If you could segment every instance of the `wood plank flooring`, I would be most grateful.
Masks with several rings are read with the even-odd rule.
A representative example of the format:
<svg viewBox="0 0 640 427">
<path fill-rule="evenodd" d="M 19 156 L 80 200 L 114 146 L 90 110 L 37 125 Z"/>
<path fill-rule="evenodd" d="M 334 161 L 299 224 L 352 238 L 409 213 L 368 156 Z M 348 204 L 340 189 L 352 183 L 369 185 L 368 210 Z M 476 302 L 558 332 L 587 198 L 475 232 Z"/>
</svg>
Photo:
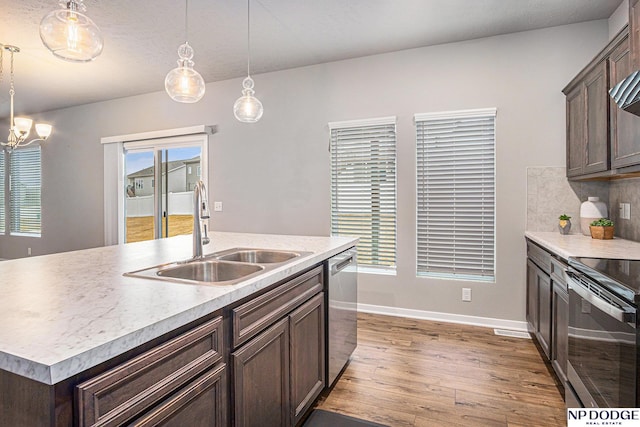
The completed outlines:
<svg viewBox="0 0 640 427">
<path fill-rule="evenodd" d="M 565 404 L 554 380 L 532 340 L 494 335 L 493 329 L 471 326 L 360 313 L 358 317 L 358 346 L 347 369 L 328 395 L 321 398 L 316 407 L 392 426 L 474 426 L 543 427 L 566 426 L 566 413 Z"/>
</svg>

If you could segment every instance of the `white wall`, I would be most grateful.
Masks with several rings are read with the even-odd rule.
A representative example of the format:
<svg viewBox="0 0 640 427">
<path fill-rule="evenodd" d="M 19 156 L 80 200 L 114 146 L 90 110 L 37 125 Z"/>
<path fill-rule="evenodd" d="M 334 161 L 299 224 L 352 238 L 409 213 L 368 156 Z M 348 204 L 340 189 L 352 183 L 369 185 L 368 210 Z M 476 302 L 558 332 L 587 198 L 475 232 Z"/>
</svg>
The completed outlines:
<svg viewBox="0 0 640 427">
<path fill-rule="evenodd" d="M 197 104 L 183 105 L 172 102 L 159 85 L 156 93 L 54 111 L 40 115 L 55 125 L 55 132 L 43 151 L 43 236 L 40 240 L 0 237 L 0 257 L 11 258 L 26 255 L 27 245 L 37 254 L 103 245 L 103 149 L 100 137 L 203 124 L 217 125 L 209 154 L 211 180 L 209 201 L 224 201 L 224 213 L 212 212 L 211 228 L 221 230 L 293 234 L 325 235 L 329 233 L 329 191 L 328 122 L 394 115 L 398 116 L 398 277 L 361 275 L 360 303 L 524 321 L 526 188 L 526 166 L 564 165 L 565 141 L 565 111 L 562 89 L 608 41 L 608 21 L 602 20 L 573 25 L 398 52 L 254 76 L 257 95 L 266 109 L 261 122 L 250 126 L 234 120 L 231 108 L 241 89 L 241 79 L 208 84 L 206 96 Z M 415 151 L 413 113 L 497 107 L 497 282 L 493 284 L 415 278 Z M 473 302 L 461 303 L 461 287 L 472 287 Z"/>
</svg>

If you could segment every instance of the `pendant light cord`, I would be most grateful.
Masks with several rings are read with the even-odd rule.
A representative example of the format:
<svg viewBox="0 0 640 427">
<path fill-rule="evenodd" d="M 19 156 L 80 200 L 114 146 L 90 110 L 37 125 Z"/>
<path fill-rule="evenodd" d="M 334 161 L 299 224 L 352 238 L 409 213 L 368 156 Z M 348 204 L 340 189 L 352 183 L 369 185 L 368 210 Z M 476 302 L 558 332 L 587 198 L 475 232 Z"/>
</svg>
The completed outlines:
<svg viewBox="0 0 640 427">
<path fill-rule="evenodd" d="M 250 56 L 251 52 L 250 45 L 250 0 L 247 0 L 247 59 L 247 76 L 250 77 Z"/>
<path fill-rule="evenodd" d="M 188 0 L 185 0 L 185 42 L 188 42 Z"/>
</svg>

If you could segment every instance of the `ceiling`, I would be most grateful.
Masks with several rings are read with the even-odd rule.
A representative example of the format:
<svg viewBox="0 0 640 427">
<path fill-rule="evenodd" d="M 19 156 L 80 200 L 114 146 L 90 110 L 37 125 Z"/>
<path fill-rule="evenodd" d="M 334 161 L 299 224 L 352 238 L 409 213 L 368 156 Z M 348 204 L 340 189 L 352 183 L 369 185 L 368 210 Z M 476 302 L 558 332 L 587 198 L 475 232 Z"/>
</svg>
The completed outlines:
<svg viewBox="0 0 640 427">
<path fill-rule="evenodd" d="M 399 50 L 606 18 L 620 5 L 622 0 L 251 0 L 252 76 L 261 73 Z M 65 62 L 54 57 L 41 43 L 38 30 L 39 21 L 50 11 L 58 7 L 56 0 L 0 0 L 0 43 L 16 45 L 22 49 L 15 57 L 16 85 L 16 114 L 26 114 L 162 90 L 166 73 L 176 66 L 177 48 L 185 39 L 184 0 L 85 0 L 87 12 L 101 30 L 105 40 L 103 53 L 94 62 L 81 64 Z M 246 0 L 189 0 L 188 40 L 195 50 L 195 69 L 200 72 L 207 83 L 244 76 L 246 72 Z M 0 117 L 8 117 L 8 88 L 6 74 L 0 87 Z M 5 71 L 8 64 L 5 56 Z"/>
</svg>

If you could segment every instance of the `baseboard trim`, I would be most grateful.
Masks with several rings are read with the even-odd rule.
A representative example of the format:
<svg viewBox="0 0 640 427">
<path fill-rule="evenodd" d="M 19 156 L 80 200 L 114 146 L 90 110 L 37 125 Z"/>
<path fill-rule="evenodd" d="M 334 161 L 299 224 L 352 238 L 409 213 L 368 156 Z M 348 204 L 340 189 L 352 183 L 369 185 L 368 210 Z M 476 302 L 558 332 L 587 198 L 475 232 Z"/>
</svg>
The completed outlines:
<svg viewBox="0 0 640 427">
<path fill-rule="evenodd" d="M 375 305 L 358 303 L 358 311 L 366 313 L 386 315 L 419 319 L 424 320 L 430 320 L 492 328 L 508 329 L 519 331 L 527 331 L 527 323 L 523 321 L 514 321 L 501 319 L 481 317 L 446 313 L 418 310 Z"/>
</svg>

